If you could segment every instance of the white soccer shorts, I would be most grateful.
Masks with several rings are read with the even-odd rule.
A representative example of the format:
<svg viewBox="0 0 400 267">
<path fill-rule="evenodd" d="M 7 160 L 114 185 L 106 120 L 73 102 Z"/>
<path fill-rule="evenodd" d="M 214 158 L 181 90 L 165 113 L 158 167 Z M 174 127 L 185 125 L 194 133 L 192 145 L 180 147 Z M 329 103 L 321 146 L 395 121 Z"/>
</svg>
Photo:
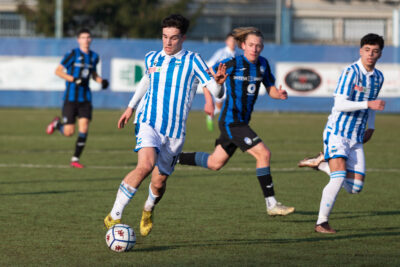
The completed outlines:
<svg viewBox="0 0 400 267">
<path fill-rule="evenodd" d="M 360 174 L 365 176 L 365 157 L 363 148 L 363 144 L 347 138 L 333 134 L 328 128 L 326 128 L 323 135 L 324 141 L 324 150 L 325 160 L 335 158 L 342 157 L 346 159 L 346 167 L 347 171 Z"/>
<path fill-rule="evenodd" d="M 150 147 L 154 147 L 158 154 L 156 164 L 161 174 L 171 175 L 174 170 L 174 167 L 181 152 L 184 144 L 185 138 L 171 138 L 163 135 L 158 132 L 153 128 L 145 123 L 135 126 L 140 128 L 136 135 L 136 143 L 135 152 L 139 151 L 141 148 Z"/>
</svg>

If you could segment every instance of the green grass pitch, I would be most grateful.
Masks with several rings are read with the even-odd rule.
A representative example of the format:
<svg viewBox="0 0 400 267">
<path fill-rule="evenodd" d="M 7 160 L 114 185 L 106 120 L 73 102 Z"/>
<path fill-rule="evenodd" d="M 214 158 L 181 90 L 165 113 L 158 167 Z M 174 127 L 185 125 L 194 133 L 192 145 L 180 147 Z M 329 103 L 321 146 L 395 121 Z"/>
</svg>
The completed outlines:
<svg viewBox="0 0 400 267">
<path fill-rule="evenodd" d="M 266 214 L 264 200 L 255 175 L 255 159 L 239 150 L 222 170 L 214 172 L 199 168 L 178 165 L 168 181 L 167 192 L 155 211 L 155 223 L 152 233 L 146 238 L 138 237 L 136 246 L 129 253 L 116 253 L 107 249 L 104 238 L 103 219 L 112 207 L 118 186 L 125 174 L 135 167 L 137 156 L 132 150 L 135 144 L 133 124 L 122 130 L 116 129 L 117 121 L 122 111 L 95 110 L 86 147 L 81 160 L 88 168 L 74 170 L 68 166 L 77 136 L 66 138 L 57 133 L 47 137 L 45 130 L 47 123 L 60 111 L 56 109 L 4 109 L 0 110 L 0 266 L 267 266 L 271 265 L 296 266 L 333 265 L 376 266 L 400 266 L 400 204 L 399 197 L 400 179 L 400 145 L 399 141 L 400 115 L 377 114 L 375 135 L 365 147 L 367 163 L 367 176 L 363 192 L 358 195 L 351 195 L 341 190 L 330 220 L 332 226 L 339 232 L 335 235 L 322 235 L 313 232 L 322 190 L 329 178 L 322 172 L 296 168 L 299 159 L 316 154 L 322 147 L 321 137 L 327 114 L 279 113 L 254 113 L 251 125 L 272 152 L 271 168 L 278 200 L 287 205 L 296 206 L 296 213 L 285 217 L 271 217 Z M 218 131 L 208 132 L 205 125 L 205 114 L 193 111 L 189 116 L 186 142 L 183 151 L 212 151 Z M 124 213 L 123 222 L 130 225 L 138 235 L 142 207 L 147 196 L 149 179 L 146 179 Z"/>
</svg>

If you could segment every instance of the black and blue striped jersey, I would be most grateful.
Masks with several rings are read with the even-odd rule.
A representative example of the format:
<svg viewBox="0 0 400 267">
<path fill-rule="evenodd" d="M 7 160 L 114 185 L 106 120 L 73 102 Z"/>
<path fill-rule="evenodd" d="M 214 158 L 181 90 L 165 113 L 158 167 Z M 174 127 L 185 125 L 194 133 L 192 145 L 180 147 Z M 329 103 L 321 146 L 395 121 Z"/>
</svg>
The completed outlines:
<svg viewBox="0 0 400 267">
<path fill-rule="evenodd" d="M 251 118 L 251 114 L 258 96 L 261 83 L 267 88 L 274 85 L 275 81 L 275 78 L 272 73 L 268 62 L 266 58 L 260 56 L 257 63 L 253 64 L 246 59 L 244 55 L 241 55 L 234 58 L 227 59 L 221 62 L 226 65 L 226 72 L 228 76 L 225 82 L 226 90 L 226 99 L 224 102 L 219 118 L 219 123 L 228 126 L 232 123 L 243 123 L 248 124 Z M 214 70 L 217 71 L 219 63 L 213 66 Z"/>
<path fill-rule="evenodd" d="M 96 68 L 99 61 L 99 57 L 98 54 L 90 50 L 87 54 L 83 52 L 78 48 L 76 48 L 66 54 L 60 63 L 67 69 L 67 73 L 75 78 L 82 78 L 83 80 L 82 84 L 78 85 L 73 82 L 66 82 L 66 89 L 64 95 L 64 101 L 75 102 L 91 102 L 92 98 L 91 93 L 89 86 L 89 80 L 93 72 L 97 72 Z"/>
</svg>

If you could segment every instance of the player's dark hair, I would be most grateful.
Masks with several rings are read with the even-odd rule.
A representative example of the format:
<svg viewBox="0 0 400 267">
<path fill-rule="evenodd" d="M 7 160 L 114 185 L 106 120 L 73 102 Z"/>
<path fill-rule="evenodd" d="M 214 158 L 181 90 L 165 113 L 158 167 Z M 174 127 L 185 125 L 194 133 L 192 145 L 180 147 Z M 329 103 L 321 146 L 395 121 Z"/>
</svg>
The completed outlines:
<svg viewBox="0 0 400 267">
<path fill-rule="evenodd" d="M 263 40 L 264 38 L 261 32 L 258 28 L 252 27 L 238 27 L 240 28 L 235 28 L 232 32 L 233 36 L 235 39 L 237 43 L 239 48 L 241 48 L 243 43 L 245 42 L 249 34 L 250 35 L 254 35 L 262 38 Z"/>
<path fill-rule="evenodd" d="M 362 37 L 362 38 L 360 42 L 360 47 L 362 47 L 365 45 L 378 45 L 380 48 L 380 50 L 383 50 L 384 46 L 384 41 L 383 37 L 376 34 L 370 33 Z"/>
<path fill-rule="evenodd" d="M 162 28 L 174 27 L 180 30 L 181 35 L 185 35 L 189 27 L 190 23 L 190 21 L 186 18 L 179 14 L 172 14 L 164 19 L 162 22 Z"/>
<path fill-rule="evenodd" d="M 82 34 L 84 33 L 88 33 L 90 36 L 91 34 L 90 30 L 86 28 L 83 28 L 78 31 L 76 36 L 78 37 Z"/>
</svg>

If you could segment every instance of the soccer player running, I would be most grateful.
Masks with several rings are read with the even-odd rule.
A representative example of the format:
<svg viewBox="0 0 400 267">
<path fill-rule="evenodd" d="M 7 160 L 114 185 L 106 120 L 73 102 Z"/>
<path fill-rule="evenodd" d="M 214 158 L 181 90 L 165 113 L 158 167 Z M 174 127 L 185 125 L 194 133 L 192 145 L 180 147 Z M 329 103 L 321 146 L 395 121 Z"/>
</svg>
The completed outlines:
<svg viewBox="0 0 400 267">
<path fill-rule="evenodd" d="M 236 45 L 236 42 L 233 36 L 233 35 L 232 31 L 226 35 L 225 42 L 226 46 L 222 48 L 217 50 L 213 55 L 207 62 L 208 67 L 209 66 L 213 66 L 225 59 L 234 57 L 238 54 L 237 53 L 235 49 Z M 215 103 L 215 107 L 214 112 L 212 115 L 207 115 L 206 118 L 206 122 L 207 128 L 209 131 L 213 131 L 214 127 L 213 117 L 219 113 L 222 108 L 223 103 L 226 97 L 224 93 L 223 97 L 214 99 Z"/>
<path fill-rule="evenodd" d="M 99 55 L 90 49 L 92 40 L 90 31 L 87 29 L 81 29 L 77 35 L 77 41 L 80 47 L 74 49 L 66 54 L 62 60 L 60 65 L 56 68 L 55 74 L 61 78 L 66 80 L 66 89 L 63 97 L 64 101 L 62 112 L 62 123 L 60 117 L 55 117 L 47 127 L 46 131 L 50 136 L 56 129 L 64 136 L 69 137 L 73 135 L 75 131 L 75 127 L 76 117 L 78 117 L 79 134 L 76 142 L 74 155 L 71 159 L 70 166 L 76 168 L 81 168 L 85 167 L 79 161 L 82 152 L 85 146 L 88 134 L 89 124 L 92 117 L 92 98 L 91 91 L 89 87 L 89 79 L 91 78 L 101 84 L 102 89 L 106 89 L 109 84 L 107 80 L 100 77 L 97 72 L 96 67 L 99 61 Z"/>
<path fill-rule="evenodd" d="M 142 236 L 147 236 L 153 228 L 153 209 L 165 193 L 167 177 L 172 173 L 185 139 L 185 130 L 187 117 L 196 91 L 192 86 L 195 79 L 199 80 L 202 86 L 206 86 L 214 95 L 218 95 L 222 87 L 215 82 L 222 84 L 227 76 L 219 73 L 224 73 L 222 66 L 213 79 L 208 73 L 207 66 L 199 54 L 181 48 L 186 38 L 186 33 L 189 26 L 189 20 L 180 15 L 175 14 L 167 17 L 162 22 L 162 35 L 163 49 L 159 51 L 152 51 L 145 55 L 146 74 L 142 79 L 134 95 L 127 108 L 118 121 L 118 128 L 123 128 L 133 114 L 134 109 L 138 104 L 135 121 L 136 145 L 135 149 L 138 153 L 138 163 L 134 170 L 128 173 L 120 184 L 112 210 L 103 221 L 107 229 L 114 225 L 120 223 L 123 211 L 135 194 L 143 180 L 151 173 L 151 182 L 149 188 L 149 194 L 143 209 L 140 225 L 140 232 Z"/>
<path fill-rule="evenodd" d="M 267 59 L 259 55 L 263 49 L 263 35 L 257 28 L 251 27 L 233 29 L 233 34 L 240 48 L 244 50 L 244 55 L 222 61 L 226 68 L 227 79 L 225 83 L 226 87 L 226 98 L 219 119 L 220 136 L 216 141 L 216 146 L 214 151 L 211 155 L 205 152 L 181 153 L 179 160 L 179 164 L 199 166 L 213 170 L 219 170 L 227 163 L 234 153 L 237 147 L 253 156 L 256 160 L 256 174 L 266 201 L 267 213 L 272 216 L 279 215 L 286 215 L 294 212 L 295 207 L 287 207 L 278 202 L 275 197 L 274 188 L 270 168 L 270 164 L 271 152 L 256 133 L 250 128 L 249 124 L 254 106 L 257 99 L 261 83 L 265 86 L 270 97 L 283 100 L 287 99 L 287 92 L 280 87 L 279 89 L 274 86 L 275 79 L 272 73 Z"/>
<path fill-rule="evenodd" d="M 299 162 L 300 167 L 306 166 L 316 168 L 325 172 L 330 176 L 330 180 L 323 190 L 318 217 L 315 227 L 315 232 L 330 234 L 337 232 L 329 226 L 328 220 L 338 194 L 342 186 L 348 192 L 352 194 L 360 193 L 363 188 L 365 176 L 365 160 L 363 144 L 370 140 L 374 131 L 375 110 L 383 110 L 386 102 L 377 99 L 384 80 L 383 74 L 375 68 L 375 64 L 381 56 L 384 45 L 384 41 L 381 36 L 370 33 L 362 38 L 360 44 L 360 59 L 344 69 L 339 79 L 334 95 L 334 104 L 323 134 L 324 152 L 315 158 L 307 159 Z"/>
</svg>

